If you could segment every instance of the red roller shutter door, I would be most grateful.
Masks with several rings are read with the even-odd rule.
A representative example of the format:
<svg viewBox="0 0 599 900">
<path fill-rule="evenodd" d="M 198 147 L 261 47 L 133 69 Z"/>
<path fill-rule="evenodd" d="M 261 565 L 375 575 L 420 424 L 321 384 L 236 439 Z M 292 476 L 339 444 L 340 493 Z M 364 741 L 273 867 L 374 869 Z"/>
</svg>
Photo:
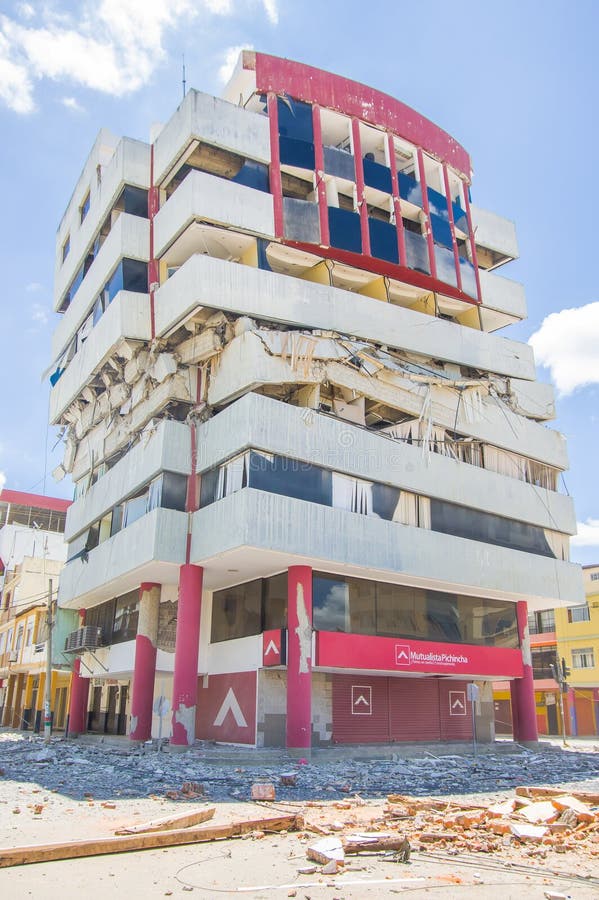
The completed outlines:
<svg viewBox="0 0 599 900">
<path fill-rule="evenodd" d="M 472 715 L 471 704 L 467 697 L 467 682 L 441 679 L 437 682 L 439 686 L 439 703 L 441 730 L 441 739 L 448 741 L 462 741 L 472 739 Z"/>
<path fill-rule="evenodd" d="M 441 737 L 439 714 L 438 678 L 389 678 L 389 689 L 390 732 L 392 741 L 438 741 Z"/>
<path fill-rule="evenodd" d="M 390 740 L 388 706 L 388 679 L 384 677 L 365 677 L 361 675 L 334 675 L 333 680 L 333 743 L 387 742 Z"/>
<path fill-rule="evenodd" d="M 576 689 L 575 698 L 575 706 L 577 725 L 577 734 L 581 736 L 590 736 L 596 734 L 594 710 L 593 692 Z"/>
</svg>

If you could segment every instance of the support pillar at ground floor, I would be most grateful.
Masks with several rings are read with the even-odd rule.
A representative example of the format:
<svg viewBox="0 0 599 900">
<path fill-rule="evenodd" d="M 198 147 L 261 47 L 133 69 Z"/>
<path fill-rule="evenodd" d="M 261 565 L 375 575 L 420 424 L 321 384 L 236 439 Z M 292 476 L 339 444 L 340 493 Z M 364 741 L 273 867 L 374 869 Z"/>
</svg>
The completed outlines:
<svg viewBox="0 0 599 900">
<path fill-rule="evenodd" d="M 311 744 L 312 720 L 312 569 L 307 566 L 293 566 L 288 569 L 288 623 L 286 721 L 286 745 L 288 750 L 299 755 L 309 755 Z"/>
<path fill-rule="evenodd" d="M 510 684 L 514 740 L 521 742 L 537 742 L 538 738 L 532 659 L 528 626 L 528 616 L 527 605 L 525 601 L 518 601 L 517 606 L 518 631 L 522 655 L 523 672 L 522 677 L 512 680 Z"/>
<path fill-rule="evenodd" d="M 138 625 L 136 639 L 131 706 L 130 739 L 137 741 L 146 741 L 151 739 L 152 723 L 152 711 L 156 665 L 156 644 L 158 632 L 160 597 L 160 584 L 142 583 L 140 590 Z"/>
<path fill-rule="evenodd" d="M 172 708 L 172 729 L 171 746 L 184 747 L 192 745 L 195 739 L 195 726 L 198 680 L 198 668 L 203 568 L 192 564 L 186 564 L 180 567 L 173 685 Z"/>
<path fill-rule="evenodd" d="M 81 675 L 81 661 L 78 656 L 74 662 L 71 683 L 71 687 L 69 707 L 68 730 L 68 734 L 75 735 L 87 732 L 87 716 L 88 700 L 90 679 Z M 80 627 L 83 627 L 85 623 L 85 609 L 79 611 L 80 623 Z"/>
</svg>

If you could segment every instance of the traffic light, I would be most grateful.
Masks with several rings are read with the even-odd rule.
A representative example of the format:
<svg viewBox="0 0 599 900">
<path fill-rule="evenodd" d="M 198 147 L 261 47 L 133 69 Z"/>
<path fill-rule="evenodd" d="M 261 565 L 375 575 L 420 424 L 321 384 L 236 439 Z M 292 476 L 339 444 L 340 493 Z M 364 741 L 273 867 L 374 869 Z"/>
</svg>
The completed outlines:
<svg viewBox="0 0 599 900">
<path fill-rule="evenodd" d="M 566 665 L 565 657 L 562 657 L 561 662 L 561 666 L 562 680 L 565 681 L 569 677 L 571 673 L 571 669 Z"/>
<path fill-rule="evenodd" d="M 560 671 L 559 671 L 557 663 L 551 663 L 550 668 L 552 675 L 553 680 L 559 683 L 561 679 L 560 675 L 561 675 Z"/>
</svg>

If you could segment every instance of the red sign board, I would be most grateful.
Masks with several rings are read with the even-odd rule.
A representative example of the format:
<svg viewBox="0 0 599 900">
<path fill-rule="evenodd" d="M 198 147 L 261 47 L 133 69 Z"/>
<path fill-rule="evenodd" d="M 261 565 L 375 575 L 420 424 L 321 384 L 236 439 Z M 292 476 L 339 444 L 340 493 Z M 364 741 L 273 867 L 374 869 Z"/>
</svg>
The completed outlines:
<svg viewBox="0 0 599 900">
<path fill-rule="evenodd" d="M 286 661 L 285 631 L 282 629 L 263 631 L 263 644 L 262 663 L 263 667 L 268 667 L 284 665 Z"/>
<path fill-rule="evenodd" d="M 326 632 L 320 631 L 316 637 L 316 665 L 322 667 L 392 672 L 430 673 L 450 676 L 455 675 L 483 676 L 496 678 L 521 677 L 523 672 L 521 651 L 517 649 L 430 642 L 363 635 Z"/>
<path fill-rule="evenodd" d="M 200 739 L 235 743 L 254 744 L 256 728 L 256 671 L 248 672 L 214 675 L 199 679 L 196 718 L 196 734 Z"/>
</svg>

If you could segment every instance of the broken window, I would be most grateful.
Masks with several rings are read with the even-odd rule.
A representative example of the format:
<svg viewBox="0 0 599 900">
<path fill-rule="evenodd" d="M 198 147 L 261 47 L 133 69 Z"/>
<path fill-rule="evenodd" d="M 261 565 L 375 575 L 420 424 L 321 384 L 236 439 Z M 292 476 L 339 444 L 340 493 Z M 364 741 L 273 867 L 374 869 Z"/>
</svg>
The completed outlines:
<svg viewBox="0 0 599 900">
<path fill-rule="evenodd" d="M 61 254 L 61 259 L 63 263 L 66 259 L 70 250 L 70 234 L 68 234 L 64 242 L 63 242 Z"/>
<path fill-rule="evenodd" d="M 134 640 L 137 634 L 137 630 L 139 613 L 139 590 L 134 590 L 116 599 L 114 616 L 111 639 L 111 644 Z"/>
</svg>

